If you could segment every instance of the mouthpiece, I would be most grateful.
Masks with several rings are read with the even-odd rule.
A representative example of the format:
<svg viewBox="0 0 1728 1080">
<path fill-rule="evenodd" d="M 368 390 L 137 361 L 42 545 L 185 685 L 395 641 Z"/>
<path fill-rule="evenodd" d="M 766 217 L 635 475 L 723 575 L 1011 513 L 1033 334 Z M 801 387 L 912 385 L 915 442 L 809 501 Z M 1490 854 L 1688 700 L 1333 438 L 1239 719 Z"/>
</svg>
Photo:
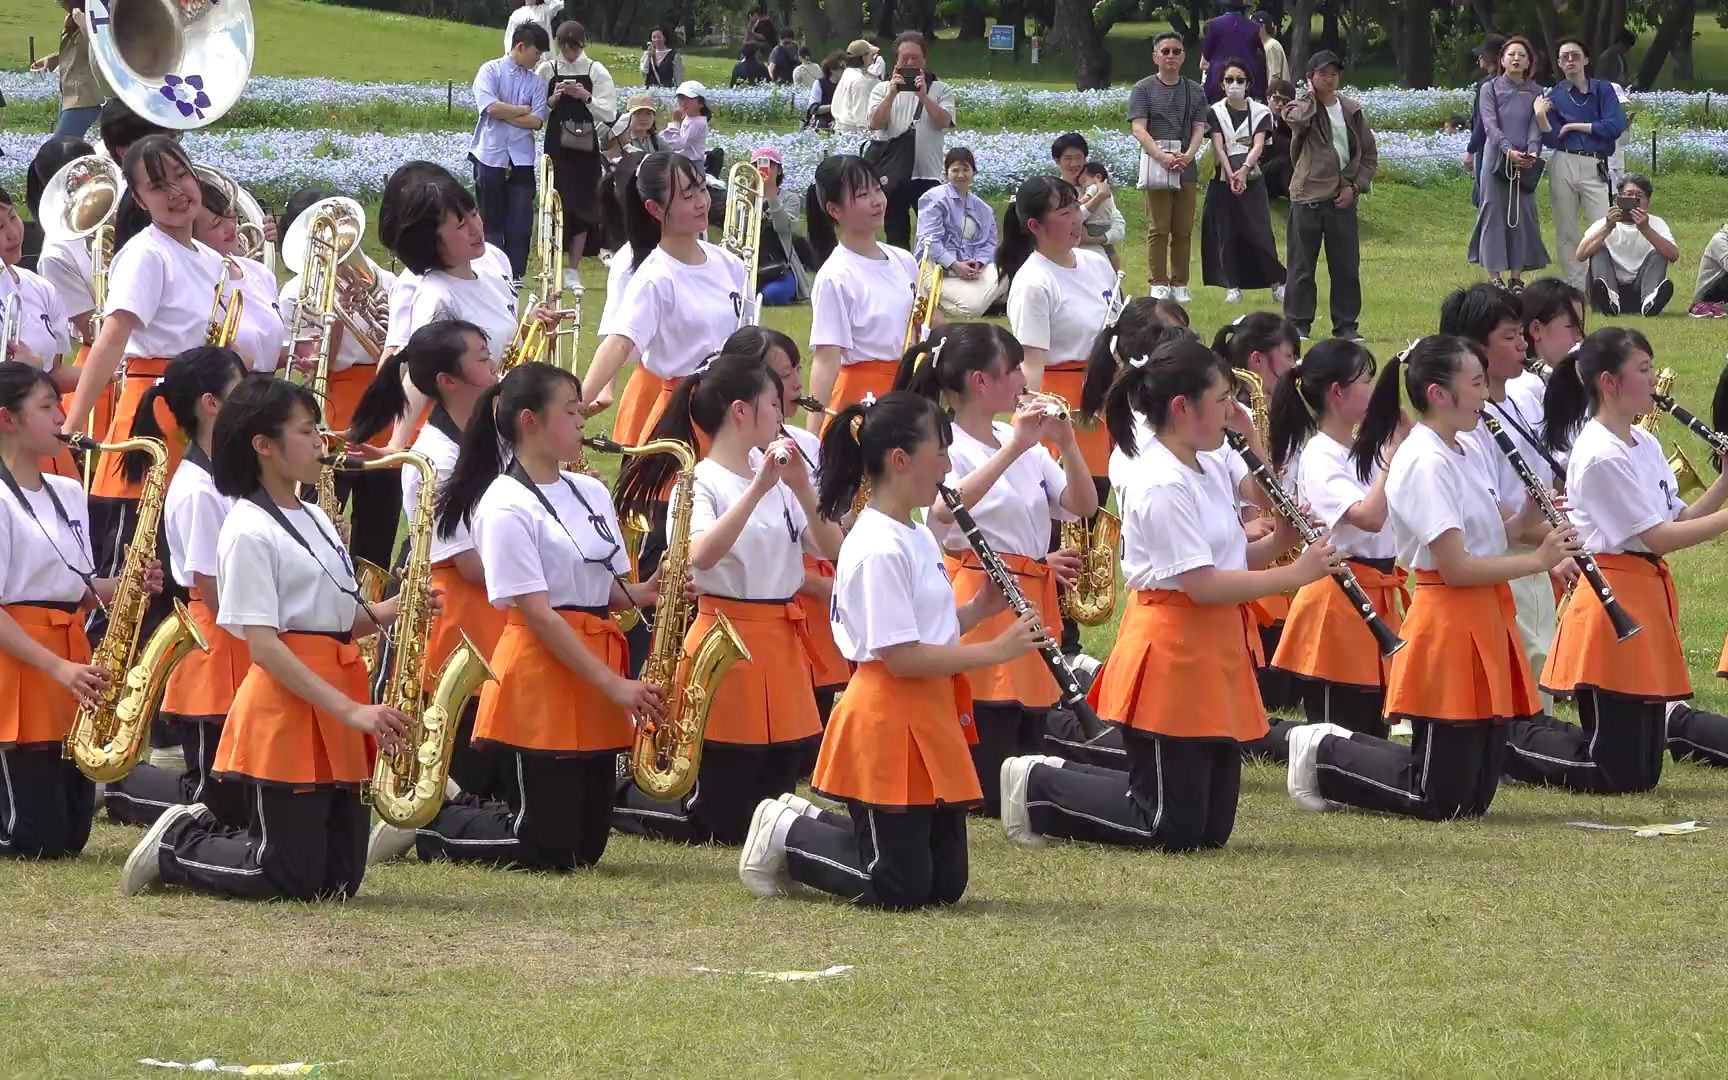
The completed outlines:
<svg viewBox="0 0 1728 1080">
<path fill-rule="evenodd" d="M 71 448 L 84 451 L 98 450 L 100 444 L 95 440 L 85 435 L 74 433 L 67 433 L 63 432 L 57 434 L 57 438 L 64 442 Z"/>
<path fill-rule="evenodd" d="M 362 468 L 364 460 L 357 455 L 344 454 L 327 454 L 320 457 L 319 462 L 322 466 L 335 468 L 339 470 L 349 470 Z"/>
<path fill-rule="evenodd" d="M 826 408 L 824 404 L 813 397 L 806 396 L 795 399 L 794 404 L 805 410 L 816 413 L 828 415 L 835 415 L 832 411 Z"/>
<path fill-rule="evenodd" d="M 603 436 L 589 436 L 581 440 L 583 445 L 599 452 L 613 454 L 623 454 L 625 447 L 613 440 Z"/>
</svg>

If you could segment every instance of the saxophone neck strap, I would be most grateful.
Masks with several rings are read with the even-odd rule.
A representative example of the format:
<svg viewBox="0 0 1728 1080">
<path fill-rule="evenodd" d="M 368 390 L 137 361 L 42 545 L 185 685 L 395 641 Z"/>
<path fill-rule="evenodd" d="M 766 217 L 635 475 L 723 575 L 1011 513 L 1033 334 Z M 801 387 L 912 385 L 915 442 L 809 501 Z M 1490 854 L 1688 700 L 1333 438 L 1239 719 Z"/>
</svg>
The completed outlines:
<svg viewBox="0 0 1728 1080">
<path fill-rule="evenodd" d="M 566 535 L 583 563 L 602 567 L 611 576 L 634 606 L 635 602 L 625 578 L 613 569 L 613 559 L 622 548 L 605 515 L 596 511 L 571 479 L 560 472 L 560 479 L 584 510 L 588 521 L 602 541 L 611 545 L 611 549 L 601 558 L 590 557 L 576 539 L 545 493 L 529 474 L 519 459 L 513 460 L 506 473 L 528 489 L 551 518 Z M 646 620 L 646 615 L 638 609 L 638 613 Z"/>
<path fill-rule="evenodd" d="M 183 456 L 182 461 L 196 466 L 213 478 L 213 462 L 205 451 L 194 442 L 189 444 Z"/>
<path fill-rule="evenodd" d="M 427 424 L 443 434 L 458 446 L 462 443 L 463 432 L 442 404 L 437 404 L 432 410 L 428 419 Z"/>
<path fill-rule="evenodd" d="M 37 527 L 61 563 L 84 583 L 91 593 L 95 595 L 94 579 L 95 565 L 92 557 L 88 569 L 81 569 L 68 558 L 41 520 L 9 467 L 0 458 L 0 480 Z M 42 476 L 42 489 L 46 494 L 58 519 L 81 545 L 84 541 L 84 530 L 82 524 L 71 518 L 47 477 Z"/>
<path fill-rule="evenodd" d="M 336 553 L 350 580 L 351 584 L 345 584 L 332 574 L 323 560 L 319 558 L 304 535 L 296 529 L 283 511 L 261 486 L 246 497 L 258 506 L 310 556 L 326 578 L 344 595 L 353 600 L 376 625 L 381 625 L 372 607 L 361 594 L 346 550 L 309 511 L 305 515 L 328 547 Z M 308 509 L 303 502 L 301 509 Z"/>
</svg>

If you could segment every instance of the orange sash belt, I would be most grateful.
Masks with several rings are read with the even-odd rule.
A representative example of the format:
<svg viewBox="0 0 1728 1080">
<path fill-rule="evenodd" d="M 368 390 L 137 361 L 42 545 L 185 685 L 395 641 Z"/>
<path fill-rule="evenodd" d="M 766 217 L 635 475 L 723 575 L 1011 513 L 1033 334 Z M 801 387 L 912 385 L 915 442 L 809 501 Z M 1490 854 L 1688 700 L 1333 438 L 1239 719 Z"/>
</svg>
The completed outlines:
<svg viewBox="0 0 1728 1080">
<path fill-rule="evenodd" d="M 490 662 L 498 680 L 482 687 L 473 738 L 476 744 L 491 743 L 538 752 L 584 754 L 621 751 L 632 743 L 633 730 L 630 717 L 599 690 L 558 660 L 527 625 L 518 608 L 511 607 Z M 562 610 L 557 613 L 608 670 L 621 675 L 627 671 L 627 644 L 615 620 L 585 610 Z"/>
<path fill-rule="evenodd" d="M 165 358 L 132 357 L 126 360 L 126 374 L 121 383 L 112 418 L 101 441 L 116 442 L 131 438 L 135 420 L 143 398 L 152 385 L 165 374 L 169 359 Z M 142 491 L 142 480 L 135 483 L 126 479 L 122 470 L 123 455 L 104 454 L 99 456 L 90 493 L 93 497 L 129 500 L 138 500 Z M 177 424 L 164 403 L 159 401 L 153 415 L 162 431 L 168 452 L 168 477 L 172 476 L 184 452 L 185 444 Z"/>
<path fill-rule="evenodd" d="M 842 364 L 826 405 L 830 411 L 839 411 L 847 406 L 862 401 L 868 392 L 878 400 L 891 391 L 899 365 L 899 358 L 865 360 Z"/>
<path fill-rule="evenodd" d="M 1094 421 L 1076 422 L 1076 438 L 1090 475 L 1095 476 L 1107 476 L 1109 458 L 1114 444 L 1102 421 Z M 1047 365 L 1044 370 L 1043 391 L 1065 398 L 1071 412 L 1080 409 L 1081 394 L 1087 365 L 1085 361 L 1069 361 Z M 1059 446 L 1054 443 L 1043 443 L 1045 447 L 1060 461 Z"/>
<path fill-rule="evenodd" d="M 814 685 L 819 689 L 844 686 L 851 676 L 851 665 L 840 653 L 834 641 L 827 599 L 800 591 L 796 597 L 796 601 L 805 614 L 806 637 L 810 645 Z M 803 557 L 806 574 L 813 573 L 832 580 L 836 571 L 833 564 L 805 553 Z"/>
<path fill-rule="evenodd" d="M 50 675 L 0 651 L 0 747 L 45 745 L 61 742 L 70 730 L 78 708 L 77 700 Z M 16 602 L 2 607 L 32 640 L 57 656 L 78 663 L 89 663 L 91 651 L 79 611 Z"/>
<path fill-rule="evenodd" d="M 665 385 L 665 381 L 639 364 L 631 374 L 619 399 L 614 417 L 612 438 L 621 444 L 634 445 L 640 442 L 648 429 L 647 421 Z"/>
<path fill-rule="evenodd" d="M 254 661 L 237 689 L 218 749 L 213 774 L 299 787 L 337 786 L 354 787 L 370 776 L 375 752 L 370 738 L 297 696 Z M 279 639 L 312 672 L 347 697 L 360 703 L 368 700 L 367 671 L 353 642 L 318 633 L 282 632 Z"/>
<path fill-rule="evenodd" d="M 1385 686 L 1387 663 L 1379 654 L 1377 645 L 1361 616 L 1333 579 L 1328 576 L 1302 587 L 1293 599 L 1271 666 L 1307 678 L 1340 685 L 1377 688 Z M 1347 563 L 1384 622 L 1396 632 L 1409 605 L 1406 573 L 1399 567 L 1390 574 L 1353 558 Z"/>
<path fill-rule="evenodd" d="M 163 715 L 177 719 L 192 719 L 221 723 L 232 707 L 236 693 L 252 664 L 247 642 L 217 624 L 215 615 L 196 589 L 191 589 L 188 612 L 205 637 L 208 652 L 190 651 L 175 667 L 168 680 L 160 710 Z"/>
<path fill-rule="evenodd" d="M 967 672 L 974 700 L 990 702 L 1017 702 L 1029 708 L 1047 708 L 1057 702 L 1061 693 L 1038 651 L 1032 651 L 1005 663 Z M 1060 613 L 1057 580 L 1046 562 L 1015 554 L 999 553 L 999 557 L 1015 578 L 1017 586 L 1037 610 L 1046 628 L 1060 628 Z M 973 551 L 955 554 L 944 552 L 944 565 L 953 584 L 957 604 L 965 604 L 985 588 L 995 588 Z M 963 644 L 992 641 L 1017 619 L 1013 612 L 1005 610 L 978 622 L 961 637 Z"/>
</svg>

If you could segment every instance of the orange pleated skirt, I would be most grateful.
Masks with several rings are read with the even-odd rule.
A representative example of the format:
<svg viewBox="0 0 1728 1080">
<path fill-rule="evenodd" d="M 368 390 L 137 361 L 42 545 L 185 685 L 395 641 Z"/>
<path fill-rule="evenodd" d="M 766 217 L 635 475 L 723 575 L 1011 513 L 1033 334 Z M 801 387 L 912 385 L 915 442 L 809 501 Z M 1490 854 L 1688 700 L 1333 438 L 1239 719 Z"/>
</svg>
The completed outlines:
<svg viewBox="0 0 1728 1080">
<path fill-rule="evenodd" d="M 370 364 L 353 366 L 330 373 L 327 386 L 327 399 L 322 403 L 324 424 L 331 431 L 346 432 L 351 425 L 359 402 L 375 377 L 377 368 Z M 368 441 L 373 445 L 386 445 L 391 433 L 387 426 Z"/>
<path fill-rule="evenodd" d="M 691 656 L 704 635 L 716 624 L 716 613 L 725 615 L 745 645 L 751 659 L 735 662 L 714 690 L 706 733 L 706 739 L 719 743 L 761 745 L 794 742 L 819 735 L 822 729 L 816 705 L 803 608 L 794 602 L 764 603 L 705 595 L 698 598 L 698 610 L 684 641 L 685 656 Z"/>
<path fill-rule="evenodd" d="M 1380 655 L 1378 645 L 1368 626 L 1335 580 L 1328 575 L 1301 588 L 1291 603 L 1276 652 L 1269 666 L 1306 678 L 1334 684 L 1370 688 L 1384 688 L 1389 662 Z M 1357 560 L 1348 560 L 1348 564 L 1379 616 L 1394 632 L 1400 627 L 1409 599 L 1405 586 L 1408 574 L 1400 568 L 1389 574 Z"/>
<path fill-rule="evenodd" d="M 1275 626 L 1286 621 L 1292 602 L 1292 598 L 1282 594 L 1274 594 L 1250 602 L 1249 607 L 1257 627 L 1264 628 Z"/>
<path fill-rule="evenodd" d="M 661 396 L 665 381 L 639 364 L 632 372 L 618 401 L 613 422 L 612 439 L 624 445 L 637 445 L 649 431 L 648 420 Z"/>
<path fill-rule="evenodd" d="M 297 787 L 339 786 L 353 788 L 370 777 L 376 752 L 371 738 L 299 698 L 254 662 L 239 686 L 222 735 L 212 773 L 218 777 L 254 780 Z M 322 634 L 288 632 L 280 635 L 282 643 L 317 676 L 355 702 L 368 701 L 367 671 L 355 644 Z"/>
<path fill-rule="evenodd" d="M 1679 635 L 1677 593 L 1664 560 L 1649 560 L 1633 554 L 1602 554 L 1594 557 L 1622 609 L 1643 628 L 1624 642 L 1617 641 L 1604 605 L 1593 595 L 1588 581 L 1580 579 L 1560 619 L 1540 684 L 1549 693 L 1569 694 L 1581 688 L 1654 699 L 1677 700 L 1691 697 L 1692 687 Z"/>
<path fill-rule="evenodd" d="M 811 654 L 813 684 L 818 690 L 843 687 L 851 677 L 851 665 L 842 655 L 834 641 L 828 603 L 825 598 L 801 592 L 795 598 L 805 614 L 805 631 Z M 836 572 L 833 564 L 805 553 L 803 558 L 806 571 L 825 577 L 831 582 Z"/>
<path fill-rule="evenodd" d="M 169 359 L 134 357 L 126 360 L 126 371 L 107 431 L 100 441 L 117 442 L 133 437 L 133 425 L 144 395 L 165 373 Z M 100 498 L 135 500 L 140 497 L 143 483 L 127 481 L 122 470 L 123 454 L 101 454 L 97 462 L 90 495 Z M 177 424 L 164 403 L 159 402 L 154 411 L 154 416 L 164 436 L 168 454 L 168 477 L 172 476 L 186 447 Z"/>
<path fill-rule="evenodd" d="M 194 588 L 186 608 L 205 638 L 208 651 L 192 650 L 176 665 L 168 679 L 160 709 L 164 717 L 177 720 L 221 723 L 232 708 L 237 692 L 251 666 L 249 647 L 246 642 L 218 625 L 215 614 Z"/>
<path fill-rule="evenodd" d="M 442 590 L 443 611 L 433 619 L 428 641 L 425 685 L 428 690 L 435 686 L 440 670 L 465 633 L 482 655 L 490 661 L 506 623 L 506 612 L 490 604 L 484 585 L 464 579 L 452 561 L 446 561 L 432 567 L 431 580 L 433 588 Z"/>
<path fill-rule="evenodd" d="M 970 807 L 982 803 L 982 793 L 968 747 L 976 742 L 970 694 L 965 676 L 901 679 L 892 675 L 881 661 L 860 663 L 829 721 L 812 778 L 812 788 L 826 797 L 891 808 L 938 806 Z"/>
<path fill-rule="evenodd" d="M 974 701 L 1018 703 L 1030 708 L 1046 708 L 1059 701 L 1060 690 L 1038 651 L 1031 651 L 1006 663 L 966 672 Z M 1061 626 L 1057 580 L 1046 563 L 1022 556 L 998 553 L 1028 601 L 1033 604 L 1047 629 Z M 944 565 L 953 584 L 956 602 L 963 605 L 985 588 L 996 588 L 983 571 L 975 554 L 969 551 L 962 555 L 944 554 Z M 1012 611 L 1005 610 L 982 620 L 961 636 L 962 644 L 984 643 L 995 639 L 1017 619 Z"/>
<path fill-rule="evenodd" d="M 1075 420 L 1077 441 L 1091 476 L 1099 477 L 1108 475 L 1108 461 L 1114 445 L 1108 431 L 1101 420 L 1083 422 Z M 1047 365 L 1044 371 L 1042 388 L 1044 392 L 1058 395 L 1065 399 L 1072 413 L 1079 409 L 1086 364 L 1082 361 Z M 1051 453 L 1060 459 L 1059 447 L 1054 443 L 1045 443 Z"/>
<path fill-rule="evenodd" d="M 1385 714 L 1390 720 L 1417 719 L 1445 722 L 1504 722 L 1541 713 L 1541 702 L 1517 630 L 1515 601 L 1507 583 L 1468 587 L 1447 586 L 1437 571 L 1416 571 L 1417 588 L 1401 629 L 1409 645 L 1394 656 L 1388 677 Z"/>
<path fill-rule="evenodd" d="M 1249 605 L 1198 605 L 1186 594 L 1177 590 L 1134 590 L 1123 616 L 1111 654 L 1090 687 L 1089 700 L 1100 719 L 1165 736 L 1249 741 L 1265 735 L 1269 730 L 1254 671 L 1264 660 Z"/>
<path fill-rule="evenodd" d="M 633 742 L 632 719 L 595 687 L 560 662 L 524 622 L 518 610 L 511 607 L 490 661 L 498 680 L 482 687 L 473 737 L 475 745 L 494 744 L 525 750 L 573 755 L 623 751 Z M 614 620 L 577 609 L 558 612 L 584 645 L 612 671 L 621 675 L 627 671 L 626 639 Z"/>
<path fill-rule="evenodd" d="M 892 390 L 899 363 L 898 358 L 867 360 L 842 364 L 826 405 L 830 411 L 836 411 L 863 400 L 867 392 L 879 400 Z"/>
<path fill-rule="evenodd" d="M 45 745 L 62 742 L 72 728 L 79 702 L 49 674 L 0 651 L 0 747 Z M 56 656 L 78 663 L 88 663 L 92 653 L 79 612 L 26 604 L 6 604 L 3 608 L 30 638 Z"/>
</svg>

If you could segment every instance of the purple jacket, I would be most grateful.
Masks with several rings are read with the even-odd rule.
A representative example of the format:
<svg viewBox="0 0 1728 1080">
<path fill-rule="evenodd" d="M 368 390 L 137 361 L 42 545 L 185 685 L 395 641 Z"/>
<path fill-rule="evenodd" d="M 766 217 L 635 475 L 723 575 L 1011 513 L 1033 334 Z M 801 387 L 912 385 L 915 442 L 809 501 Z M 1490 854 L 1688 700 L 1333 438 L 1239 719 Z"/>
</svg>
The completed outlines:
<svg viewBox="0 0 1728 1080">
<path fill-rule="evenodd" d="M 1201 56 L 1210 65 L 1202 85 L 1208 103 L 1215 102 L 1223 96 L 1220 84 L 1221 64 L 1232 59 L 1241 59 L 1250 66 L 1249 97 L 1264 101 L 1267 90 L 1267 80 L 1264 52 L 1259 40 L 1259 26 L 1251 19 L 1240 11 L 1226 13 L 1210 20 L 1205 24 L 1201 46 Z"/>
</svg>

